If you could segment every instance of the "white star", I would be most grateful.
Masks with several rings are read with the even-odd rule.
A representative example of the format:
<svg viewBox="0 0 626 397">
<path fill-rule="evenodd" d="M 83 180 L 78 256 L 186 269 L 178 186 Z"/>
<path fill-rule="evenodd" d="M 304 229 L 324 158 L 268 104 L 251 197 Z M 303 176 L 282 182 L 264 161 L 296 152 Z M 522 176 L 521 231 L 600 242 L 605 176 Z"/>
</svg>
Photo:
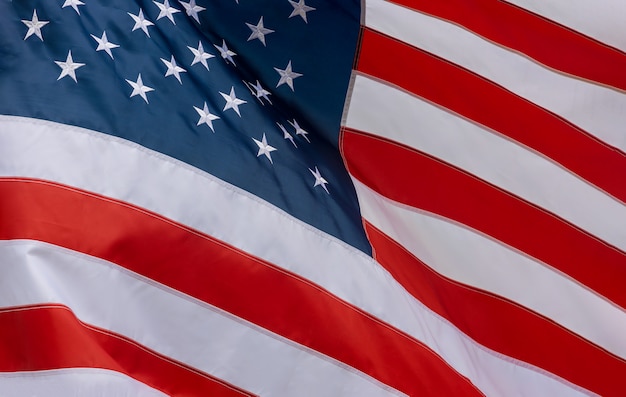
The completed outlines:
<svg viewBox="0 0 626 397">
<path fill-rule="evenodd" d="M 222 96 L 226 101 L 226 103 L 223 109 L 224 112 L 228 109 L 233 109 L 241 118 L 241 115 L 238 106 L 247 103 L 245 100 L 242 100 L 236 97 L 234 89 L 234 87 L 231 87 L 230 94 L 226 94 L 221 92 L 220 93 Z"/>
<path fill-rule="evenodd" d="M 256 84 L 249 83 L 244 81 L 244 84 L 248 87 L 251 92 L 259 101 L 263 106 L 264 104 L 265 103 L 261 100 L 264 99 L 268 101 L 268 103 L 272 104 L 272 103 L 268 96 L 272 94 L 271 93 L 263 88 L 258 80 L 257 79 Z"/>
<path fill-rule="evenodd" d="M 293 122 L 289 121 L 288 122 L 295 128 L 296 132 L 297 135 L 301 135 L 306 141 L 310 143 L 310 141 L 307 136 L 308 132 L 299 126 L 298 122 L 294 119 Z"/>
<path fill-rule="evenodd" d="M 130 13 L 127 14 L 132 17 L 135 22 L 135 24 L 132 30 L 133 31 L 140 29 L 149 37 L 150 37 L 150 35 L 148 31 L 148 27 L 154 25 L 151 21 L 147 20 L 144 16 L 141 7 L 138 15 L 134 15 Z"/>
<path fill-rule="evenodd" d="M 196 5 L 196 1 L 195 0 L 191 0 L 187 3 L 180 1 L 180 2 L 186 10 L 186 14 L 191 17 L 195 19 L 198 24 L 200 24 L 198 13 L 202 11 L 206 10 L 206 8 Z"/>
<path fill-rule="evenodd" d="M 307 12 L 313 11 L 316 9 L 305 4 L 305 0 L 299 0 L 299 2 L 294 2 L 296 1 L 289 0 L 294 9 L 290 15 L 289 18 L 300 15 L 305 22 L 306 23 L 308 23 L 307 18 Z"/>
<path fill-rule="evenodd" d="M 161 58 L 161 60 L 166 66 L 168 68 L 165 74 L 165 77 L 174 75 L 176 79 L 182 84 L 182 82 L 180 74 L 181 72 L 185 72 L 187 71 L 183 68 L 178 66 L 176 63 L 174 56 L 172 54 L 171 59 L 171 61 L 167 61 L 166 59 Z"/>
<path fill-rule="evenodd" d="M 202 125 L 200 124 L 205 124 L 210 127 L 213 132 L 215 132 L 212 122 L 213 121 L 221 118 L 209 112 L 206 102 L 204 102 L 204 106 L 203 109 L 194 106 L 194 108 L 199 115 L 200 117 L 197 123 L 198 126 Z"/>
<path fill-rule="evenodd" d="M 322 187 L 329 195 L 329 192 L 326 186 L 328 183 L 321 175 L 317 167 L 315 167 L 315 171 L 314 171 L 309 168 L 309 170 L 313 175 L 315 178 L 315 182 L 314 187 L 318 186 L 322 186 Z"/>
<path fill-rule="evenodd" d="M 250 28 L 252 32 L 247 41 L 250 41 L 255 39 L 259 39 L 264 46 L 266 45 L 265 38 L 265 34 L 269 34 L 275 31 L 264 27 L 263 22 L 263 17 L 261 17 L 257 25 L 253 25 L 249 23 L 245 24 Z"/>
<path fill-rule="evenodd" d="M 38 37 L 43 41 L 41 30 L 42 27 L 49 23 L 49 21 L 39 21 L 37 14 L 35 9 L 33 12 L 32 20 L 20 20 L 29 28 L 24 38 L 25 41 L 29 37 L 34 34 Z"/>
<path fill-rule="evenodd" d="M 277 150 L 277 149 L 269 145 L 268 146 L 267 140 L 265 134 L 263 134 L 262 139 L 261 141 L 256 140 L 258 139 L 252 138 L 259 148 L 257 155 L 257 157 L 264 155 L 269 159 L 270 163 L 274 164 L 273 163 L 271 156 L 271 152 Z"/>
<path fill-rule="evenodd" d="M 206 60 L 214 57 L 215 56 L 211 54 L 204 51 L 202 43 L 199 41 L 198 49 L 189 46 L 187 47 L 194 55 L 194 59 L 191 64 L 191 66 L 199 62 L 200 63 L 208 70 L 209 70 L 209 68 Z"/>
<path fill-rule="evenodd" d="M 284 128 L 284 126 L 279 123 L 276 123 L 283 133 L 283 138 L 289 140 L 297 149 L 297 146 L 292 135 Z"/>
<path fill-rule="evenodd" d="M 132 86 L 133 90 L 130 96 L 131 98 L 134 96 L 138 95 L 142 97 L 147 104 L 148 102 L 147 95 L 145 95 L 149 92 L 154 91 L 154 89 L 150 87 L 144 85 L 141 76 L 141 74 L 139 74 L 136 82 L 126 79 L 127 83 Z"/>
<path fill-rule="evenodd" d="M 65 62 L 61 61 L 55 61 L 56 64 L 61 68 L 61 72 L 57 80 L 57 81 L 66 76 L 71 77 L 76 83 L 77 81 L 75 71 L 79 68 L 86 65 L 83 63 L 75 63 L 72 58 L 71 49 L 68 53 L 67 58 Z"/>
<path fill-rule="evenodd" d="M 164 0 L 163 4 L 156 1 L 152 1 L 160 10 L 160 12 L 157 18 L 157 20 L 162 19 L 160 18 L 166 17 L 175 25 L 174 17 L 173 14 L 181 11 L 177 9 L 170 6 L 169 1 L 170 0 Z"/>
<path fill-rule="evenodd" d="M 68 6 L 70 6 L 76 11 L 79 16 L 80 14 L 78 7 L 80 5 L 84 5 L 84 3 L 82 1 L 78 0 L 65 0 L 64 5 L 63 3 L 62 8 L 64 8 Z"/>
<path fill-rule="evenodd" d="M 224 39 L 223 42 L 222 46 L 214 45 L 219 51 L 221 56 L 226 62 L 230 62 L 234 65 L 236 66 L 234 61 L 232 57 L 233 56 L 237 55 L 236 53 L 228 49 L 227 45 L 226 44 Z"/>
<path fill-rule="evenodd" d="M 294 90 L 293 81 L 294 79 L 302 76 L 302 74 L 295 72 L 293 72 L 292 68 L 291 61 L 289 61 L 287 66 L 284 70 L 274 67 L 275 71 L 279 73 L 280 77 L 279 81 L 276 87 L 278 87 L 283 84 L 287 84 L 293 92 Z"/>
<path fill-rule="evenodd" d="M 117 48 L 120 46 L 119 45 L 109 42 L 105 31 L 104 30 L 101 39 L 94 35 L 91 35 L 92 38 L 97 41 L 98 45 L 98 46 L 95 51 L 105 51 L 113 60 L 114 58 L 111 49 Z"/>
</svg>

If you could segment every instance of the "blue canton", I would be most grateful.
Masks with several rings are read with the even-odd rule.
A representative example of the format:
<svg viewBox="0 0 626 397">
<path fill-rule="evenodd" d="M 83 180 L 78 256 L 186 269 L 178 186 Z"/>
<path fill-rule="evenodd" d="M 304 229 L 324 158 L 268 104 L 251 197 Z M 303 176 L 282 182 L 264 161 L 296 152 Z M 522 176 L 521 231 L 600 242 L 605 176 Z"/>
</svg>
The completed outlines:
<svg viewBox="0 0 626 397">
<path fill-rule="evenodd" d="M 124 138 L 181 160 L 268 201 L 301 220 L 371 255 L 371 249 L 362 229 L 357 198 L 338 151 L 340 121 L 359 32 L 360 4 L 359 0 L 194 0 L 186 1 L 58 0 L 0 1 L 0 114 L 34 117 L 78 126 Z"/>
</svg>

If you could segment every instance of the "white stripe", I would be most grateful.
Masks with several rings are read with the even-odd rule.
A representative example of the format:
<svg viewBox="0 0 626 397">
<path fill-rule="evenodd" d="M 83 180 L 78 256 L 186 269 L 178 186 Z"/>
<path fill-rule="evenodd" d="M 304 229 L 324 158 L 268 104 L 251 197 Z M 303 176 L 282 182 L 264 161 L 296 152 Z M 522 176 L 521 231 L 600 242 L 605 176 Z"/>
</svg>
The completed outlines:
<svg viewBox="0 0 626 397">
<path fill-rule="evenodd" d="M 356 75 L 350 103 L 345 122 L 346 126 L 387 138 L 422 151 L 462 169 L 529 201 L 561 217 L 622 250 L 626 250 L 626 229 L 623 222 L 626 217 L 626 206 L 575 176 L 554 163 L 515 143 L 408 93 L 363 76 Z"/>
<path fill-rule="evenodd" d="M 381 319 L 423 342 L 487 394 L 512 396 L 535 395 L 579 395 L 577 391 L 551 376 L 499 356 L 478 345 L 411 297 L 391 276 L 369 257 L 242 191 L 197 170 L 128 142 L 86 130 L 45 121 L 0 116 L 0 175 L 32 177 L 51 180 L 127 201 L 195 228 L 308 279 L 343 299 Z M 238 222 L 232 213 L 245 213 L 246 217 Z"/>
<path fill-rule="evenodd" d="M 219 310 L 162 286 L 153 284 L 141 277 L 102 260 L 37 241 L 18 240 L 0 241 L 0 292 L 0 306 L 18 306 L 42 303 L 56 303 L 68 306 L 81 321 L 125 336 L 151 349 L 259 395 L 284 396 L 304 395 L 317 396 L 341 395 L 343 390 L 350 390 L 354 395 L 373 396 L 388 396 L 393 395 L 375 381 L 355 370 L 348 370 L 335 361 L 224 313 Z"/>
<path fill-rule="evenodd" d="M 626 95 L 611 89 L 554 72 L 513 51 L 509 51 L 455 25 L 393 4 L 383 0 L 367 0 L 366 25 L 464 67 L 561 116 L 609 144 L 626 151 L 626 135 L 622 126 L 626 124 Z M 417 66 L 415 72 L 420 73 Z"/>
<path fill-rule="evenodd" d="M 73 368 L 67 369 L 26 372 L 0 373 L 0 397 L 97 397 L 110 396 L 121 397 L 166 397 L 166 395 L 132 378 L 110 370 L 90 368 Z"/>
<path fill-rule="evenodd" d="M 621 0 L 505 0 L 508 2 L 514 4 L 559 23 L 621 50 L 626 52 L 626 30 L 624 26 L 626 11 L 626 2 Z"/>
<path fill-rule="evenodd" d="M 547 317 L 620 357 L 626 358 L 626 313 L 584 287 L 543 264 L 467 228 L 429 214 L 402 205 L 386 198 L 354 179 L 363 217 L 383 232 L 402 245 L 409 251 L 439 273 L 458 282 L 502 296 Z"/>
</svg>

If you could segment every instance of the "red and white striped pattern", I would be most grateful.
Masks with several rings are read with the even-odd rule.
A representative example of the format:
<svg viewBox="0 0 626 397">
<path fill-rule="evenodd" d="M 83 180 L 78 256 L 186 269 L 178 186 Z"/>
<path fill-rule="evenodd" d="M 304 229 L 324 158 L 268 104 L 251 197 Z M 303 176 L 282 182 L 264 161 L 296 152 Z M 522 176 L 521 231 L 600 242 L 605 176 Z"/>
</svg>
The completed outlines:
<svg viewBox="0 0 626 397">
<path fill-rule="evenodd" d="M 433 2 L 421 0 L 367 0 L 357 62 L 343 120 L 342 152 L 357 189 L 363 220 L 378 262 L 417 300 L 446 320 L 460 332 L 510 364 L 495 371 L 469 359 L 476 372 L 443 357 L 486 395 L 563 395 L 576 392 L 605 395 L 621 395 L 626 386 L 626 294 L 623 287 L 626 277 L 626 94 L 626 60 L 623 21 L 617 19 L 624 7 L 616 1 L 502 1 L 490 0 Z M 516 375 L 522 367 L 561 384 L 559 392 Z"/>
<path fill-rule="evenodd" d="M 208 386 L 180 389 L 180 368 L 196 383 L 212 384 L 228 395 L 360 395 L 364 396 L 413 395 L 428 390 L 480 395 L 477 389 L 442 359 L 474 355 L 495 369 L 509 364 L 489 353 L 412 298 L 389 274 L 368 256 L 300 222 L 255 197 L 184 164 L 128 142 L 91 131 L 40 120 L 0 116 L 0 196 L 2 255 L 3 292 L 0 306 L 8 310 L 13 324 L 42 321 L 31 316 L 57 317 L 77 335 L 108 335 L 125 343 L 113 353 L 106 341 L 87 346 L 96 353 L 84 359 L 80 344 L 65 361 L 40 363 L 16 358 L 32 355 L 19 349 L 6 359 L 3 371 L 27 371 L 90 367 L 121 373 L 169 395 L 208 395 Z M 131 358 L 122 350 L 134 347 L 146 353 Z M 245 224 L 237 224 L 233 213 L 242 211 L 247 214 Z M 527 370 L 523 376 L 533 379 L 537 374 Z M 142 364 L 150 358 L 155 365 Z"/>
<path fill-rule="evenodd" d="M 625 100 L 626 40 L 615 10 L 624 6 L 608 0 L 589 11 L 586 1 L 384 1 L 367 1 L 360 52 L 346 109 L 341 146 L 360 199 L 365 228 L 375 250 L 375 259 L 305 224 L 252 195 L 181 162 L 123 140 L 89 130 L 33 119 L 0 115 L 0 339 L 16 341 L 0 352 L 0 396 L 48 395 L 53 396 L 375 396 L 428 395 L 551 396 L 620 395 L 626 387 L 626 296 L 622 287 L 626 279 L 626 167 Z"/>
</svg>

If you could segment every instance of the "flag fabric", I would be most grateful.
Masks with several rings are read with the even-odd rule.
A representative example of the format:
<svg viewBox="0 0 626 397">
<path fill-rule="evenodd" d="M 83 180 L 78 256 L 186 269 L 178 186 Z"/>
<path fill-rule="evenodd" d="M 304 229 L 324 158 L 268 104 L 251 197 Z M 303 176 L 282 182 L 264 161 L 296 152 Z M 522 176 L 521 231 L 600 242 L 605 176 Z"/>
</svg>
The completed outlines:
<svg viewBox="0 0 626 397">
<path fill-rule="evenodd" d="M 620 396 L 626 388 L 626 132 L 626 37 L 622 21 L 626 6 L 619 1 L 545 0 L 450 0 L 442 3 L 417 0 L 192 0 L 188 1 L 0 0 L 0 396 L 443 396 Z"/>
</svg>

